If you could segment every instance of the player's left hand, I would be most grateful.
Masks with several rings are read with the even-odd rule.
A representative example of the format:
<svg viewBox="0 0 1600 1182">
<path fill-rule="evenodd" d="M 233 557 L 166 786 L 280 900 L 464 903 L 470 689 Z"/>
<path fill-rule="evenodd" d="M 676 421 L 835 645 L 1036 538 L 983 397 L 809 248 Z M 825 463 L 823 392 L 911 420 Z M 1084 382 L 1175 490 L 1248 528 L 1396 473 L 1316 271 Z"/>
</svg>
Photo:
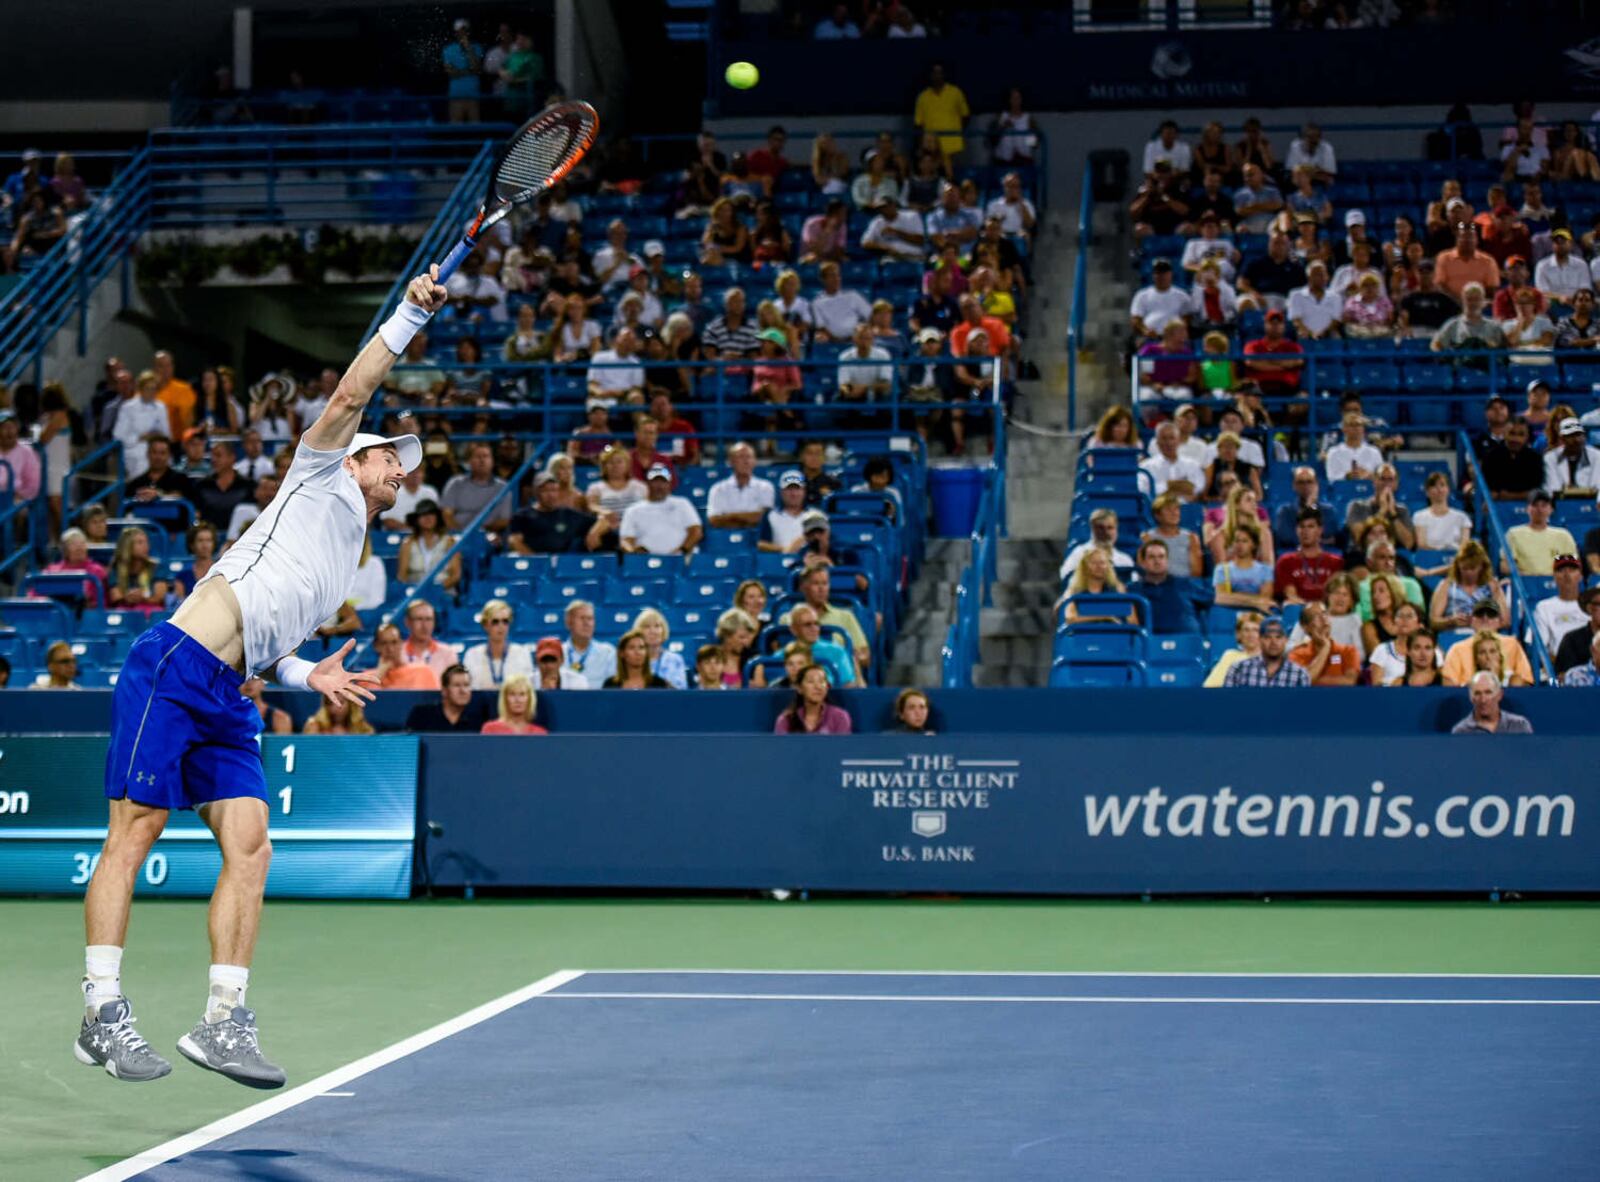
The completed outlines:
<svg viewBox="0 0 1600 1182">
<path fill-rule="evenodd" d="M 376 670 L 345 671 L 343 661 L 355 645 L 355 639 L 350 639 L 338 650 L 317 663 L 307 678 L 307 687 L 333 701 L 345 701 L 355 704 L 376 700 L 371 690 L 381 685 Z"/>
<path fill-rule="evenodd" d="M 408 286 L 405 298 L 410 302 L 419 306 L 431 314 L 435 313 L 445 305 L 448 297 L 446 288 L 437 281 L 439 268 L 437 264 L 432 264 L 427 273 L 415 277 Z"/>
</svg>

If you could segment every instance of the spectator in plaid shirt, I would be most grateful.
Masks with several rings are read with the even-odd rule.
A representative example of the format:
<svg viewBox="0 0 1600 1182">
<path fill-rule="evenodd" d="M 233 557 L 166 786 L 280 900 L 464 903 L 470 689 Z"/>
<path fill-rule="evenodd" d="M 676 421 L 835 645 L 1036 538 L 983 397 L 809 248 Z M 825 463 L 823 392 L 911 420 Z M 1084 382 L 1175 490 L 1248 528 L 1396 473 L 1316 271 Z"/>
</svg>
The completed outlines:
<svg viewBox="0 0 1600 1182">
<path fill-rule="evenodd" d="M 1586 664 L 1568 670 L 1560 683 L 1565 687 L 1600 687 L 1600 631 L 1590 637 L 1591 660 Z"/>
<path fill-rule="evenodd" d="M 1229 669 L 1224 680 L 1225 687 L 1254 687 L 1291 688 L 1310 687 L 1311 680 L 1305 668 L 1288 660 L 1286 653 L 1287 637 L 1282 620 L 1272 616 L 1260 624 L 1260 650 L 1258 655 L 1240 660 Z"/>
</svg>

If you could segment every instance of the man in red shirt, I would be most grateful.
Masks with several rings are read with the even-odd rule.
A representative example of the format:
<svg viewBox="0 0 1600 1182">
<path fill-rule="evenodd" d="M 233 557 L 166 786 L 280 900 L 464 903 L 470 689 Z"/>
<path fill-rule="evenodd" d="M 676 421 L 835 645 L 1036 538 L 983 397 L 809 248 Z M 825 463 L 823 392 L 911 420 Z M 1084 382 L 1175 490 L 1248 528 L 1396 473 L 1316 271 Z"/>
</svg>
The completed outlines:
<svg viewBox="0 0 1600 1182">
<path fill-rule="evenodd" d="M 1494 319 L 1501 321 L 1518 319 L 1516 297 L 1522 289 L 1529 288 L 1534 298 L 1536 312 L 1542 314 L 1548 309 L 1545 294 L 1529 285 L 1530 272 L 1525 257 L 1519 254 L 1508 256 L 1504 263 L 1504 276 L 1506 283 L 1494 293 L 1492 309 Z"/>
<path fill-rule="evenodd" d="M 1008 354 L 1011 348 L 1011 336 L 1004 323 L 998 319 L 984 313 L 981 304 L 975 296 L 968 294 L 961 296 L 959 303 L 962 320 L 951 329 L 949 340 L 952 356 L 965 356 L 967 339 L 972 331 L 982 329 L 986 335 L 994 356 L 1001 356 Z"/>
<path fill-rule="evenodd" d="M 1273 309 L 1265 314 L 1264 336 L 1246 344 L 1244 350 L 1246 358 L 1280 355 L 1272 360 L 1245 360 L 1246 375 L 1258 384 L 1263 395 L 1271 397 L 1293 397 L 1298 391 L 1304 362 L 1302 346 L 1285 335 L 1286 323 L 1284 311 Z"/>
<path fill-rule="evenodd" d="M 1527 228 L 1510 205 L 1502 204 L 1494 209 L 1494 221 L 1480 243 L 1479 249 L 1490 256 L 1502 267 L 1506 266 L 1511 255 L 1519 255 L 1525 259 L 1533 254 L 1531 236 Z"/>
<path fill-rule="evenodd" d="M 1339 644 L 1332 638 L 1329 612 L 1324 604 L 1313 602 L 1304 607 L 1300 622 L 1308 640 L 1288 652 L 1288 660 L 1305 668 L 1313 686 L 1352 686 L 1356 684 L 1362 663 L 1361 655 L 1355 647 Z"/>
<path fill-rule="evenodd" d="M 790 164 L 783 155 L 787 137 L 785 128 L 780 125 L 774 125 L 768 130 L 766 146 L 754 150 L 747 156 L 747 167 L 750 174 L 758 176 L 771 176 L 775 181 Z"/>
<path fill-rule="evenodd" d="M 698 463 L 701 447 L 692 424 L 678 415 L 669 394 L 659 392 L 652 399 L 650 406 L 650 416 L 659 426 L 659 435 L 669 437 L 667 443 L 670 458 L 676 463 L 692 465 Z"/>
<path fill-rule="evenodd" d="M 636 424 L 634 446 L 630 454 L 633 479 L 645 481 L 651 467 L 662 465 L 673 473 L 673 488 L 677 483 L 674 457 L 657 449 L 660 432 L 659 422 L 649 416 L 641 416 Z"/>
<path fill-rule="evenodd" d="M 1301 509 L 1296 518 L 1296 529 L 1299 545 L 1297 549 L 1280 557 L 1275 566 L 1275 587 L 1278 597 L 1285 603 L 1308 603 L 1322 600 L 1327 580 L 1343 568 L 1342 556 L 1324 551 L 1321 546 L 1323 527 L 1321 515 L 1316 508 Z"/>
</svg>

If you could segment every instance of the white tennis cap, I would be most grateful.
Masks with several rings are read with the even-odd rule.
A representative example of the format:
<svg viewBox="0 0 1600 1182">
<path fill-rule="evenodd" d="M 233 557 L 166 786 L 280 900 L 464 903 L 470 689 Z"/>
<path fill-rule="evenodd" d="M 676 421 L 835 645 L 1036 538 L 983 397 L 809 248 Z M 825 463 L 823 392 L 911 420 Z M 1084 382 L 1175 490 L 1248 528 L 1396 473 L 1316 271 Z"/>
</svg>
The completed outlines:
<svg viewBox="0 0 1600 1182">
<path fill-rule="evenodd" d="M 386 437 L 370 433 L 357 433 L 346 450 L 346 455 L 352 456 L 364 449 L 377 446 L 393 446 L 397 452 L 403 468 L 408 473 L 420 465 L 422 458 L 422 446 L 416 435 L 410 434 Z"/>
</svg>

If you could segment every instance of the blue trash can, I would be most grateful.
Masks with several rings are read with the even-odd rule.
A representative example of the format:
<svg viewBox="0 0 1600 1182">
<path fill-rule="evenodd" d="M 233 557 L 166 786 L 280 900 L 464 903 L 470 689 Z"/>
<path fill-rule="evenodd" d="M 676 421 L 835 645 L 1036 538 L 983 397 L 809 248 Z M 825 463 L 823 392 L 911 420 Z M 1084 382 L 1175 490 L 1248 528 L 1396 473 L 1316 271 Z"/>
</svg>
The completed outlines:
<svg viewBox="0 0 1600 1182">
<path fill-rule="evenodd" d="M 932 467 L 928 474 L 928 484 L 933 513 L 935 535 L 942 538 L 963 538 L 970 535 L 975 524 L 985 481 L 985 469 L 965 466 L 949 468 Z"/>
</svg>

